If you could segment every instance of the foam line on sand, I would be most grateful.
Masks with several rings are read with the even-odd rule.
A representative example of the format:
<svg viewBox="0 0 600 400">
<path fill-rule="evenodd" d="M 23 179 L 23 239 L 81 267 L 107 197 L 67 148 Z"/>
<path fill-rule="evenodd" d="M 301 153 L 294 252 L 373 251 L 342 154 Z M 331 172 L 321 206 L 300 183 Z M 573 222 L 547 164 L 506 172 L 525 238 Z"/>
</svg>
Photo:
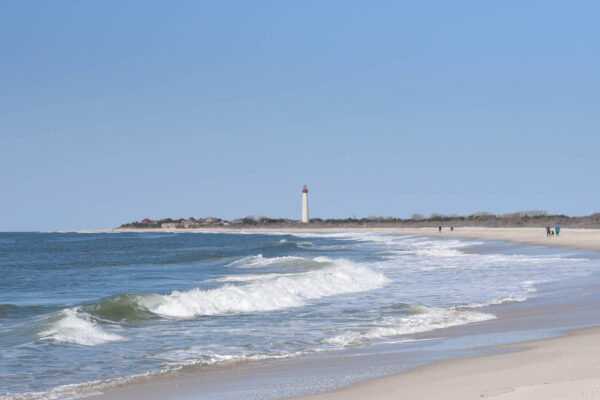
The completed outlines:
<svg viewBox="0 0 600 400">
<path fill-rule="evenodd" d="M 385 377 L 364 382 L 333 392 L 297 398 L 307 400 L 399 399 L 407 400 L 418 399 L 450 398 L 466 400 L 492 397 L 496 400 L 523 400 L 600 398 L 600 328 L 590 328 L 585 330 L 574 331 L 563 337 L 528 342 L 517 345 L 502 346 L 508 348 L 518 348 L 522 350 L 513 352 L 470 358 L 445 361 L 416 369 L 407 373 Z"/>
</svg>

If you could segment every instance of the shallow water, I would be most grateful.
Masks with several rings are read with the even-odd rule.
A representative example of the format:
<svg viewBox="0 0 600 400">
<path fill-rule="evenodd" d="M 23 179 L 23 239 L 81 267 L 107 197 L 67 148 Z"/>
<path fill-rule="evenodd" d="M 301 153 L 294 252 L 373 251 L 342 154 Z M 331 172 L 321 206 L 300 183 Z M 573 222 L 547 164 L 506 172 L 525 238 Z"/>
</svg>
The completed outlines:
<svg viewBox="0 0 600 400">
<path fill-rule="evenodd" d="M 6 398 L 67 398 L 90 386 L 138 375 L 159 374 L 191 365 L 224 366 L 250 361 L 288 358 L 377 344 L 393 338 L 407 340 L 405 335 L 496 318 L 486 305 L 524 301 L 544 285 L 600 271 L 600 260 L 587 252 L 496 243 L 492 251 L 477 242 L 454 239 L 413 237 L 366 233 L 323 234 L 183 234 L 133 233 L 112 234 L 0 233 L 0 393 Z"/>
</svg>

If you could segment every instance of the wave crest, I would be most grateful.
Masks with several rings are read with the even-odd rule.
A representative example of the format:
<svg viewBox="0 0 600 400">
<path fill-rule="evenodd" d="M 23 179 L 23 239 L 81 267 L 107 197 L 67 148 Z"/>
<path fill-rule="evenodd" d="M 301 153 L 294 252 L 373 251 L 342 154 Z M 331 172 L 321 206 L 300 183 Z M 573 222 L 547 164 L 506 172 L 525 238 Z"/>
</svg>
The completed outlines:
<svg viewBox="0 0 600 400">
<path fill-rule="evenodd" d="M 304 305 L 307 300 L 347 293 L 360 292 L 374 289 L 387 283 L 388 279 L 383 275 L 368 268 L 345 260 L 337 260 L 327 267 L 294 275 L 277 274 L 269 279 L 263 279 L 240 286 L 227 285 L 211 290 L 201 290 L 197 288 L 183 292 L 176 291 L 168 295 L 155 298 L 152 305 L 146 302 L 146 298 L 142 298 L 142 304 L 153 313 L 163 316 L 185 318 L 202 315 L 212 315 L 269 311 Z M 332 263 L 329 259 L 322 258 L 314 261 Z"/>
<path fill-rule="evenodd" d="M 249 256 L 232 262 L 227 265 L 229 267 L 245 269 L 263 268 L 265 267 L 280 266 L 293 265 L 306 262 L 307 260 L 301 257 L 287 256 L 270 258 L 266 258 L 261 254 L 254 256 Z"/>
<path fill-rule="evenodd" d="M 57 342 L 74 343 L 87 346 L 93 346 L 110 342 L 127 340 L 116 334 L 103 330 L 99 325 L 92 321 L 91 316 L 86 313 L 79 312 L 78 308 L 69 308 L 59 312 L 54 316 L 56 319 L 50 323 L 47 328 L 39 333 L 40 339 L 45 340 L 49 339 Z"/>
<path fill-rule="evenodd" d="M 147 320 L 155 317 L 143 304 L 143 300 L 149 303 L 151 298 L 160 296 L 153 294 L 120 294 L 107 298 L 92 306 L 82 308 L 87 312 L 98 318 L 115 322 L 125 321 L 134 322 L 141 320 Z"/>
<path fill-rule="evenodd" d="M 323 340 L 323 343 L 329 344 L 339 347 L 354 346 L 368 340 L 419 333 L 445 328 L 489 320 L 497 318 L 494 315 L 478 312 L 453 309 L 446 309 L 418 307 L 416 314 L 403 317 L 389 317 L 380 322 L 377 327 L 361 331 L 351 331 L 329 338 Z"/>
</svg>

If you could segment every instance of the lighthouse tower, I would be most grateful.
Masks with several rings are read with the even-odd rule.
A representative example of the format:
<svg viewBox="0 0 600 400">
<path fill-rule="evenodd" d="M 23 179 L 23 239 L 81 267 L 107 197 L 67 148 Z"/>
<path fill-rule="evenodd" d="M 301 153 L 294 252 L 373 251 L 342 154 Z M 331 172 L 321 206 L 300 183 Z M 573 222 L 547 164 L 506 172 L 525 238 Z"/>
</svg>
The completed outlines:
<svg viewBox="0 0 600 400">
<path fill-rule="evenodd" d="M 302 223 L 308 223 L 309 221 L 308 206 L 308 190 L 306 185 L 304 185 L 302 192 Z"/>
</svg>

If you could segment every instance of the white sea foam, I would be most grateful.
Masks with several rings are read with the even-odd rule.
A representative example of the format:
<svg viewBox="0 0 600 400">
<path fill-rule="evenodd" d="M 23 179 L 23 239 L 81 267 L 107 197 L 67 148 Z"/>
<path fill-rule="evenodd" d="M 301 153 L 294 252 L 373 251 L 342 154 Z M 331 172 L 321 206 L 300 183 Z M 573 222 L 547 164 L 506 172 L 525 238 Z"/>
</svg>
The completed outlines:
<svg viewBox="0 0 600 400">
<path fill-rule="evenodd" d="M 459 306 L 462 308 L 479 308 L 483 307 L 490 306 L 500 305 L 513 302 L 523 302 L 527 300 L 527 297 L 523 296 L 510 296 L 504 298 L 498 299 L 494 299 L 486 302 L 480 303 L 472 303 Z"/>
<path fill-rule="evenodd" d="M 388 317 L 377 323 L 378 326 L 368 329 L 360 331 L 351 331 L 329 338 L 323 340 L 323 343 L 331 344 L 337 347 L 343 347 L 355 345 L 368 340 L 411 334 L 423 332 L 488 320 L 497 318 L 493 315 L 484 313 L 454 309 L 441 309 L 437 308 L 427 309 L 423 307 L 424 312 L 404 317 Z"/>
<path fill-rule="evenodd" d="M 220 354 L 198 348 L 194 348 L 180 351 L 174 351 L 157 355 L 157 358 L 167 359 L 166 365 L 162 368 L 145 372 L 140 374 L 130 375 L 110 379 L 89 381 L 73 384 L 67 384 L 58 386 L 45 391 L 8 394 L 0 396 L 0 400 L 75 400 L 104 394 L 104 390 L 122 386 L 129 383 L 140 382 L 152 377 L 179 370 L 187 366 L 200 365 L 231 365 L 249 362 L 292 358 L 307 354 L 319 352 L 319 350 L 311 351 L 301 351 L 278 354 L 264 354 L 260 353 L 248 355 L 238 355 Z"/>
<path fill-rule="evenodd" d="M 266 258 L 261 254 L 257 254 L 259 255 L 245 257 L 239 260 L 232 262 L 227 265 L 228 267 L 239 268 L 251 269 L 256 268 L 262 268 L 272 266 L 281 266 L 295 264 L 302 262 L 307 260 L 300 257 L 288 256 L 270 258 Z"/>
<path fill-rule="evenodd" d="M 551 281 L 548 279 L 540 279 L 538 280 L 530 280 L 521 282 L 521 287 L 529 293 L 536 292 L 537 290 L 535 286 L 541 284 L 546 283 Z"/>
<path fill-rule="evenodd" d="M 158 370 L 144 373 L 103 380 L 95 380 L 72 384 L 68 384 L 57 386 L 45 391 L 18 393 L 4 395 L 0 396 L 0 400 L 73 400 L 96 396 L 103 394 L 102 390 L 117 387 L 127 383 L 132 383 L 137 380 L 141 380 L 153 375 L 168 371 Z"/>
<path fill-rule="evenodd" d="M 318 258 L 314 260 L 330 264 L 322 268 L 292 275 L 283 275 L 238 286 L 227 285 L 211 290 L 201 290 L 197 288 L 183 292 L 176 291 L 166 296 L 143 297 L 142 304 L 152 312 L 163 316 L 184 318 L 202 315 L 211 315 L 268 311 L 301 306 L 305 304 L 307 300 L 320 298 L 334 295 L 372 290 L 387 283 L 388 279 L 382 274 L 360 265 L 346 260 L 336 260 L 333 264 L 329 258 Z"/>
<path fill-rule="evenodd" d="M 39 332 L 39 337 L 44 340 L 52 340 L 58 342 L 74 343 L 87 346 L 93 346 L 110 342 L 127 340 L 116 334 L 105 331 L 100 326 L 93 322 L 88 314 L 81 312 L 76 308 L 71 308 L 60 311 L 59 319 L 51 323 L 46 330 Z"/>
<path fill-rule="evenodd" d="M 447 240 L 441 241 L 437 240 L 405 239 L 401 240 L 397 239 L 389 239 L 383 242 L 390 245 L 385 249 L 384 253 L 402 255 L 412 254 L 422 256 L 430 256 L 435 258 L 444 257 L 458 257 L 465 256 L 465 253 L 461 251 L 461 248 L 467 247 L 479 244 L 479 242 L 466 242 L 455 240 Z"/>
<path fill-rule="evenodd" d="M 346 246 L 338 245 L 316 245 L 309 241 L 305 241 L 301 242 L 297 242 L 296 245 L 298 248 L 321 251 L 334 250 L 344 249 L 345 247 Z"/>
<path fill-rule="evenodd" d="M 171 351 L 158 354 L 156 358 L 167 361 L 164 371 L 169 371 L 178 370 L 186 366 L 201 365 L 231 365 L 256 361 L 283 359 L 292 358 L 307 354 L 318 353 L 320 350 L 304 350 L 287 353 L 279 353 L 227 354 L 220 354 L 200 346 Z"/>
<path fill-rule="evenodd" d="M 333 233 L 311 232 L 304 233 L 292 232 L 288 232 L 288 234 L 295 237 L 304 238 L 314 238 L 312 237 L 321 238 L 333 238 L 345 240 L 354 240 L 357 238 L 359 238 L 369 234 L 363 233 L 345 232 Z"/>
<path fill-rule="evenodd" d="M 293 277 L 299 275 L 296 273 L 281 274 L 279 273 L 269 273 L 267 274 L 255 274 L 233 275 L 220 278 L 210 279 L 205 280 L 202 282 L 252 282 L 264 280 L 268 280 L 276 278 L 283 276 Z"/>
</svg>

